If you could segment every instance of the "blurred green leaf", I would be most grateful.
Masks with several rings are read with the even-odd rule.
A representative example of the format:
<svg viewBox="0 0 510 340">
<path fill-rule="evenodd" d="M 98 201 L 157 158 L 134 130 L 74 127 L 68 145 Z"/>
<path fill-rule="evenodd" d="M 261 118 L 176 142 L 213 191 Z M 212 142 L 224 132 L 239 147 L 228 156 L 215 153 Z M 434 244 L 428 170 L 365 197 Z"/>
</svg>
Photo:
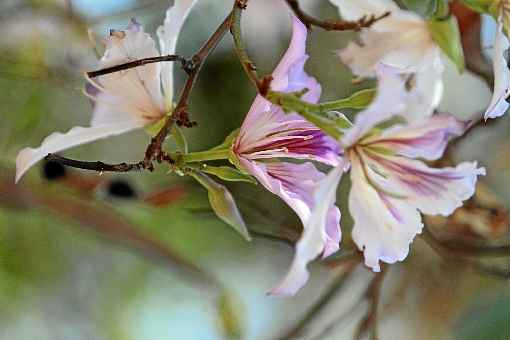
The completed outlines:
<svg viewBox="0 0 510 340">
<path fill-rule="evenodd" d="M 489 13 L 490 11 L 491 5 L 496 1 L 492 0 L 463 0 L 462 2 L 468 7 L 471 9 L 480 13 Z"/>
<path fill-rule="evenodd" d="M 376 88 L 372 89 L 364 89 L 354 93 L 349 97 L 329 102 L 326 102 L 318 104 L 321 112 L 325 112 L 338 110 L 345 109 L 363 109 L 367 107 L 372 101 L 376 93 Z"/>
<path fill-rule="evenodd" d="M 239 300 L 235 299 L 233 295 L 228 293 L 229 292 L 224 292 L 218 299 L 217 306 L 219 322 L 223 333 L 226 339 L 242 339 L 244 326 L 243 327 L 244 322 L 243 321 L 241 304 Z"/>
<path fill-rule="evenodd" d="M 235 230 L 247 241 L 251 241 L 251 237 L 234 199 L 228 189 L 223 185 L 216 182 L 202 172 L 200 171 L 194 171 L 189 174 L 207 189 L 209 201 L 212 208 L 216 215 Z"/>
<path fill-rule="evenodd" d="M 456 330 L 455 339 L 462 340 L 506 340 L 510 339 L 510 297 L 502 297 L 489 304 L 475 306 L 461 319 Z"/>
<path fill-rule="evenodd" d="M 204 164 L 200 171 L 216 176 L 221 179 L 226 181 L 241 182 L 248 182 L 253 184 L 257 184 L 256 180 L 251 176 L 242 172 L 239 170 L 231 167 L 225 166 L 212 166 Z"/>
<path fill-rule="evenodd" d="M 429 23 L 429 27 L 434 40 L 442 50 L 457 67 L 459 72 L 463 72 L 465 67 L 465 62 L 460 32 L 457 20 L 455 16 L 451 15 L 446 19 L 430 20 Z"/>
<path fill-rule="evenodd" d="M 174 138 L 176 145 L 181 152 L 186 154 L 187 152 L 188 154 L 188 143 L 182 129 L 174 124 L 171 131 L 172 137 Z"/>
<path fill-rule="evenodd" d="M 438 2 L 443 0 L 401 0 L 401 2 L 406 8 L 423 16 L 424 17 L 430 17 L 435 14 L 438 8 Z"/>
</svg>

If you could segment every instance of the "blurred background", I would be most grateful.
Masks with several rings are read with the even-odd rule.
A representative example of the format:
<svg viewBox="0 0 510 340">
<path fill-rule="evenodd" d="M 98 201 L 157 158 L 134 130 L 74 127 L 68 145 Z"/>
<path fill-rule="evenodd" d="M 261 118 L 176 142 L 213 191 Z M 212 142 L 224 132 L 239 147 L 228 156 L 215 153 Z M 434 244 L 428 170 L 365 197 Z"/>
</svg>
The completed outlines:
<svg viewBox="0 0 510 340">
<path fill-rule="evenodd" d="M 153 36 L 172 0 L 1 0 L 0 7 L 0 263 L 0 339 L 82 340 L 185 339 L 350 339 L 361 330 L 371 334 L 374 305 L 373 287 L 377 278 L 360 264 L 349 238 L 351 222 L 345 205 L 346 182 L 339 192 L 339 203 L 344 207 L 342 252 L 329 260 L 311 265 L 311 282 L 294 298 L 280 299 L 265 295 L 286 271 L 293 255 L 292 243 L 301 235 L 300 223 L 287 206 L 260 188 L 249 184 L 229 185 L 255 238 L 249 244 L 215 216 L 209 206 L 204 189 L 189 180 L 166 174 L 163 165 L 153 173 L 98 174 L 42 163 L 32 169 L 19 185 L 14 185 L 15 156 L 23 146 L 37 146 L 49 133 L 89 124 L 91 104 L 82 93 L 84 72 L 96 69 L 96 50 L 110 28 L 123 29 L 134 16 Z M 510 271 L 507 202 L 510 197 L 509 116 L 474 131 L 451 150 L 451 160 L 479 160 L 488 170 L 475 198 L 449 219 L 427 218 L 430 233 L 413 242 L 411 254 L 405 262 L 387 267 L 375 305 L 378 339 L 510 339 Z M 199 126 L 184 131 L 194 152 L 218 145 L 230 131 L 239 127 L 255 94 L 234 55 L 229 35 L 205 64 L 191 99 L 191 111 Z M 445 96 L 440 108 L 466 118 L 482 112 L 489 101 L 490 66 L 488 62 L 494 33 L 493 22 L 455 5 L 461 24 L 468 64 L 473 71 L 460 75 L 450 63 L 445 73 Z M 285 50 L 290 36 L 290 13 L 282 0 L 252 0 L 244 17 L 243 27 L 249 52 L 263 74 L 270 73 Z M 314 28 L 308 42 L 311 59 L 306 69 L 323 83 L 323 100 L 337 99 L 373 85 L 369 82 L 353 85 L 350 74 L 333 53 L 354 36 L 346 32 L 326 32 Z M 113 162 L 140 161 L 150 138 L 143 130 L 68 150 L 64 155 L 77 159 Z M 178 53 L 190 57 L 229 12 L 231 0 L 199 0 L 185 25 L 178 44 Z M 303 9 L 321 18 L 338 18 L 337 10 L 326 1 L 302 0 Z M 176 69 L 177 85 L 182 84 L 183 73 Z"/>
</svg>

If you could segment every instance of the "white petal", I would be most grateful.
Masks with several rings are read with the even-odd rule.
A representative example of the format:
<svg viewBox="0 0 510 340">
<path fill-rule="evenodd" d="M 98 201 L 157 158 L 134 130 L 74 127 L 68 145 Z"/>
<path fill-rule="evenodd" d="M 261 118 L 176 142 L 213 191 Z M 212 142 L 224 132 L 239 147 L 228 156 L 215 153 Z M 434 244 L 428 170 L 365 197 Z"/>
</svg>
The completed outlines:
<svg viewBox="0 0 510 340">
<path fill-rule="evenodd" d="M 385 194 L 377 191 L 367 182 L 362 166 L 357 158 L 352 159 L 351 177 L 352 185 L 349 197 L 349 209 L 354 221 L 352 236 L 359 249 L 364 252 L 366 265 L 376 272 L 380 271 L 379 261 L 390 263 L 404 260 L 408 254 L 410 244 L 416 235 L 420 233 L 423 227 L 420 215 L 416 208 L 409 204 L 404 200 L 396 199 Z"/>
<path fill-rule="evenodd" d="M 175 0 L 174 5 L 167 10 L 164 24 L 157 29 L 157 33 L 159 40 L 161 55 L 168 55 L 175 54 L 178 37 L 185 21 L 191 10 L 195 4 L 197 0 Z M 174 62 L 169 62 L 167 63 L 162 63 L 162 83 L 166 102 L 167 100 L 167 105 L 172 104 L 173 92 L 173 76 Z"/>
<path fill-rule="evenodd" d="M 446 147 L 451 139 L 462 135 L 469 126 L 471 122 L 461 121 L 452 115 L 446 114 L 436 114 L 427 119 L 403 125 L 395 125 L 390 128 L 386 129 L 381 133 L 377 135 L 368 137 L 362 141 L 362 145 L 387 149 L 393 153 L 412 158 L 423 158 L 429 160 L 436 160 L 442 156 Z"/>
<path fill-rule="evenodd" d="M 54 133 L 48 136 L 42 143 L 40 147 L 36 148 L 26 148 L 20 151 L 16 159 L 16 183 L 20 179 L 27 170 L 36 163 L 44 158 L 49 153 L 56 153 L 79 145 L 84 144 L 100 139 L 120 134 L 139 128 L 144 125 L 142 125 L 132 121 L 121 124 L 99 126 L 87 128 L 79 127 L 73 128 L 64 134 L 60 133 Z"/>
<path fill-rule="evenodd" d="M 503 18 L 499 18 L 498 23 L 498 29 L 495 42 L 493 56 L 493 62 L 495 83 L 493 92 L 493 96 L 490 104 L 484 115 L 485 119 L 500 117 L 507 111 L 510 105 L 506 100 L 510 95 L 510 72 L 506 54 L 510 46 L 510 42 L 504 32 Z"/>
<path fill-rule="evenodd" d="M 317 185 L 314 195 L 314 199 L 316 204 L 312 211 L 309 221 L 305 226 L 303 234 L 296 246 L 296 251 L 294 259 L 288 272 L 283 280 L 276 288 L 272 289 L 270 293 L 275 295 L 284 296 L 294 295 L 307 282 L 309 275 L 307 268 L 308 263 L 321 254 L 324 250 L 327 240 L 327 236 L 326 225 L 330 211 L 336 200 L 336 190 L 344 169 L 340 166 L 335 168 L 322 180 Z"/>
<path fill-rule="evenodd" d="M 96 100 L 96 112 L 100 112 L 104 115 L 122 112 L 142 118 L 155 121 L 161 118 L 166 112 L 161 90 L 160 73 L 160 63 L 155 63 L 105 75 L 89 80 L 90 84 L 98 89 L 100 94 L 90 96 Z M 107 48 L 99 63 L 99 68 L 104 68 L 135 60 L 159 55 L 152 38 L 144 32 L 142 26 L 133 21 L 125 31 L 112 31 L 111 35 L 105 40 Z M 93 121 L 104 119 L 94 117 Z"/>
<path fill-rule="evenodd" d="M 463 162 L 456 167 L 432 168 L 420 161 L 396 156 L 381 156 L 377 157 L 372 154 L 363 158 L 367 165 L 367 173 L 373 183 L 383 190 L 403 197 L 406 202 L 426 214 L 447 216 L 451 214 L 474 194 L 477 177 L 485 174 L 485 168 L 477 168 L 477 163 Z"/>
<path fill-rule="evenodd" d="M 407 97 L 405 86 L 405 81 L 398 73 L 396 69 L 382 64 L 378 64 L 377 69 L 378 83 L 376 96 L 372 102 L 367 108 L 356 115 L 354 126 L 348 130 L 342 140 L 342 144 L 346 147 L 354 144 L 369 131 L 378 124 L 396 115 L 403 115 L 406 107 L 405 104 Z"/>
</svg>

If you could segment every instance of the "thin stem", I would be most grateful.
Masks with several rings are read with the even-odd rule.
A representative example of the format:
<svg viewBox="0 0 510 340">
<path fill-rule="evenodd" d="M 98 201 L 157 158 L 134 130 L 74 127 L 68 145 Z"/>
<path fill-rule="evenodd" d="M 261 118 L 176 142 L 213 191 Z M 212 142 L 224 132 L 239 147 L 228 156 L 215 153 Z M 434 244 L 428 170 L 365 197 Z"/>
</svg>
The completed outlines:
<svg viewBox="0 0 510 340">
<path fill-rule="evenodd" d="M 287 340 L 294 339 L 300 336 L 305 329 L 320 313 L 332 300 L 332 299 L 345 285 L 348 278 L 359 262 L 359 257 L 355 254 L 345 259 L 345 269 L 340 273 L 337 276 L 326 290 L 305 314 L 302 319 L 300 319 L 296 325 L 282 336 L 277 339 L 279 340 Z"/>
<path fill-rule="evenodd" d="M 213 150 L 198 152 L 187 153 L 182 155 L 182 159 L 185 163 L 189 163 L 205 161 L 218 160 L 228 159 L 230 151 L 229 149 L 221 149 L 219 150 Z"/>
<path fill-rule="evenodd" d="M 222 39 L 231 26 L 232 18 L 232 13 L 230 13 L 212 35 L 204 44 L 196 54 L 191 59 L 193 66 L 188 73 L 188 77 L 181 92 L 179 100 L 172 115 L 167 117 L 165 123 L 158 133 L 151 141 L 145 152 L 144 164 L 147 169 L 152 169 L 152 161 L 156 159 L 160 162 L 160 155 L 162 152 L 162 145 L 167 136 L 170 132 L 174 123 L 188 127 L 195 125 L 189 119 L 187 110 L 189 97 L 201 68 L 204 61 L 215 48 Z"/>
<path fill-rule="evenodd" d="M 86 162 L 88 161 L 80 161 L 67 158 L 54 154 L 48 154 L 44 160 L 57 162 L 65 166 L 67 166 L 80 169 L 97 171 L 101 173 L 104 172 L 121 172 L 140 171 L 144 169 L 143 162 L 135 163 L 129 163 L 109 164 L 98 161 Z"/>
<path fill-rule="evenodd" d="M 337 20 L 321 20 L 310 15 L 304 12 L 300 7 L 298 0 L 285 0 L 288 5 L 297 17 L 309 28 L 316 26 L 328 31 L 339 31 L 350 30 L 359 31 L 364 28 L 368 28 L 378 21 L 389 16 L 391 12 L 386 12 L 379 16 L 373 15 L 366 15 L 355 21 Z"/>
<path fill-rule="evenodd" d="M 124 70 L 138 67 L 153 63 L 162 62 L 180 62 L 183 69 L 188 72 L 189 71 L 190 63 L 188 60 L 178 55 L 166 55 L 164 56 L 150 57 L 129 62 L 113 66 L 95 71 L 87 72 L 88 77 L 92 78 L 112 73 L 118 72 Z"/>
<path fill-rule="evenodd" d="M 387 271 L 383 267 L 380 273 L 377 273 L 372 280 L 365 294 L 370 303 L 370 307 L 366 316 L 362 321 L 355 334 L 354 339 L 361 340 L 366 333 L 370 333 L 370 340 L 378 340 L 377 318 L 377 314 L 380 303 L 382 285 L 384 280 L 384 277 Z"/>
<path fill-rule="evenodd" d="M 234 44 L 234 48 L 237 55 L 246 74 L 251 81 L 254 85 L 258 91 L 261 85 L 261 81 L 258 75 L 256 67 L 249 57 L 246 51 L 242 37 L 241 27 L 241 23 L 242 11 L 246 8 L 248 0 L 240 1 L 242 0 L 236 0 L 232 12 L 232 22 L 230 30 L 233 38 Z"/>
</svg>

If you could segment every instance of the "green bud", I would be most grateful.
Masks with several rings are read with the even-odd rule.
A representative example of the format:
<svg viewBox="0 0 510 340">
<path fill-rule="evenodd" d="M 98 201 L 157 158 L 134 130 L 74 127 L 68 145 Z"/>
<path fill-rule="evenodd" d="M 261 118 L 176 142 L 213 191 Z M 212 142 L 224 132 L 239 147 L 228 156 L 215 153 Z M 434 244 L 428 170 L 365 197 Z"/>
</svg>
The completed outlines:
<svg viewBox="0 0 510 340">
<path fill-rule="evenodd" d="M 212 208 L 216 215 L 240 234 L 246 241 L 251 241 L 251 237 L 240 213 L 233 197 L 227 188 L 223 185 L 216 182 L 201 171 L 193 170 L 188 173 L 197 180 L 203 187 L 207 189 L 209 201 Z"/>
</svg>

